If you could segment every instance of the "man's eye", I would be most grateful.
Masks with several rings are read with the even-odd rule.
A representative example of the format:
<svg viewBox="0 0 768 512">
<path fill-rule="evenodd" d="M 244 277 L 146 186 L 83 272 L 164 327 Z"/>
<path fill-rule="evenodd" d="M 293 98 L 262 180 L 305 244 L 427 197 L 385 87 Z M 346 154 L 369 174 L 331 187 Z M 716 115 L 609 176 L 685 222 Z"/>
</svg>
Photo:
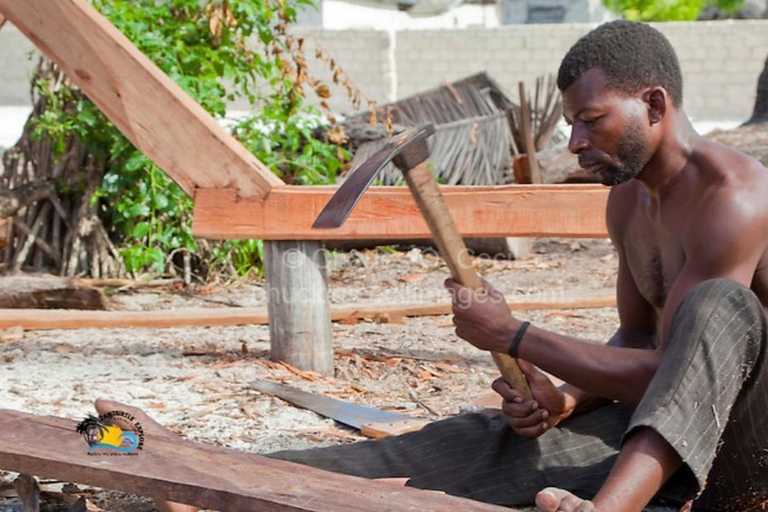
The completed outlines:
<svg viewBox="0 0 768 512">
<path fill-rule="evenodd" d="M 599 117 L 587 118 L 583 119 L 584 124 L 588 125 L 592 125 L 596 123 L 602 116 L 597 116 Z"/>
</svg>

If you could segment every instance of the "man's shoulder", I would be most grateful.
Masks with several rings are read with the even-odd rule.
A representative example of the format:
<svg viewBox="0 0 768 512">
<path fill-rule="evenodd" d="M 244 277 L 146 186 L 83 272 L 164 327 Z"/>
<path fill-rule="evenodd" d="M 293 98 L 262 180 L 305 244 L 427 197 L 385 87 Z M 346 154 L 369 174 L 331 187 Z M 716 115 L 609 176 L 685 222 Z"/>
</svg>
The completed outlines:
<svg viewBox="0 0 768 512">
<path fill-rule="evenodd" d="M 760 192 L 768 189 L 768 170 L 757 159 L 730 146 L 724 145 L 713 141 L 705 140 L 695 155 L 695 164 L 699 169 L 702 175 L 714 186 L 715 190 L 732 191 L 743 190 L 747 192 Z"/>
<path fill-rule="evenodd" d="M 697 198 L 690 206 L 689 214 L 690 226 L 698 226 L 710 232 L 726 230 L 735 235 L 743 231 L 752 232 L 758 231 L 768 238 L 768 170 L 757 160 L 731 147 L 708 141 L 696 155 L 696 163 L 701 181 L 700 186 L 696 188 Z"/>
</svg>

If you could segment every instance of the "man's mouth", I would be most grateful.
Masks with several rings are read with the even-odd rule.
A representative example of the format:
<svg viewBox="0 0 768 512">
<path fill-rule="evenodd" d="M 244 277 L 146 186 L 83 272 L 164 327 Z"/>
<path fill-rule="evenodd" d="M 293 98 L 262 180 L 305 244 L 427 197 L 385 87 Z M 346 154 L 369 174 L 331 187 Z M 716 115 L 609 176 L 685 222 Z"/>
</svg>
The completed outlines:
<svg viewBox="0 0 768 512">
<path fill-rule="evenodd" d="M 579 162 L 580 167 L 592 174 L 595 174 L 599 172 L 603 169 L 603 164 L 599 162 Z"/>
</svg>

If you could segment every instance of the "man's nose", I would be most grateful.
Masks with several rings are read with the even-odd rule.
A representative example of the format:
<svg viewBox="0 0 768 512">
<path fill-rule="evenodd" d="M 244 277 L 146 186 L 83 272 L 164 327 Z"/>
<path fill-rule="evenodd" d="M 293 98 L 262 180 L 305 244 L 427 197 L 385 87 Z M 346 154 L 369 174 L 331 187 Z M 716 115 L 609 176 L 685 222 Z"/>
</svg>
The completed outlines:
<svg viewBox="0 0 768 512">
<path fill-rule="evenodd" d="M 571 128 L 571 134 L 569 140 L 568 148 L 571 153 L 577 154 L 589 147 L 589 143 L 585 135 L 585 130 L 578 125 L 574 124 Z"/>
</svg>

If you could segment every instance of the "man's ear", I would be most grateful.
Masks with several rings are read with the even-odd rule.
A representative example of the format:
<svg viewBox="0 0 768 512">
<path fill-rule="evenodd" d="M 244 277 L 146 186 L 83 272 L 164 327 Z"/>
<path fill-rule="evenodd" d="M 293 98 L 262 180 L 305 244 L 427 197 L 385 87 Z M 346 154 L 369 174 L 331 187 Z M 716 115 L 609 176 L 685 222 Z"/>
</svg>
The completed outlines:
<svg viewBox="0 0 768 512">
<path fill-rule="evenodd" d="M 656 124 L 662 120 L 666 113 L 670 99 L 665 89 L 661 87 L 655 87 L 645 91 L 643 94 L 643 101 L 647 104 L 648 116 L 650 125 Z"/>
</svg>

